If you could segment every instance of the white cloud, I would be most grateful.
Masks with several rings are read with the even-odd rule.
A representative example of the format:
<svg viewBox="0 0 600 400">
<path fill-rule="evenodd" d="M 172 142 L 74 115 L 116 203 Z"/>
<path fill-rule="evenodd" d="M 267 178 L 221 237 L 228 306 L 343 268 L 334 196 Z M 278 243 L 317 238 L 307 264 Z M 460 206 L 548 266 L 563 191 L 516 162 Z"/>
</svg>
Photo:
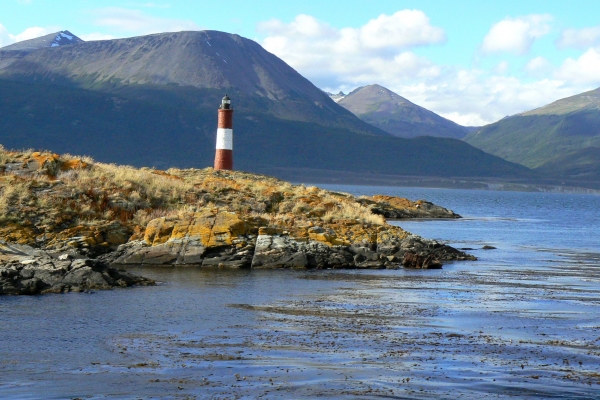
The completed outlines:
<svg viewBox="0 0 600 400">
<path fill-rule="evenodd" d="M 506 61 L 502 61 L 497 64 L 498 65 L 494 68 L 494 72 L 497 74 L 502 75 L 506 74 L 509 70 L 510 68 L 510 64 Z"/>
<path fill-rule="evenodd" d="M 27 40 L 35 38 L 49 34 L 57 31 L 60 29 L 48 30 L 50 29 L 34 26 L 36 27 L 31 27 L 26 29 L 20 34 L 14 36 L 16 42 Z"/>
<path fill-rule="evenodd" d="M 311 16 L 302 14 L 297 16 L 289 25 L 277 19 L 259 23 L 257 29 L 270 35 L 264 41 L 265 45 L 281 48 L 282 43 L 305 44 L 312 39 L 319 37 L 318 48 L 339 53 L 354 53 L 367 51 L 378 53 L 385 51 L 395 52 L 413 47 L 441 43 L 445 41 L 445 32 L 440 28 L 431 26 L 429 19 L 421 10 L 401 10 L 390 16 L 383 14 L 376 18 L 369 21 L 360 28 L 348 28 L 335 29 Z"/>
<path fill-rule="evenodd" d="M 514 18 L 507 18 L 495 24 L 484 38 L 481 48 L 484 53 L 491 53 L 506 52 L 521 55 L 528 53 L 535 40 L 549 33 L 550 31 L 550 23 L 553 19 L 552 15 L 545 14 L 540 15 L 531 15 Z"/>
<path fill-rule="evenodd" d="M 111 35 L 97 32 L 92 32 L 94 33 L 84 34 L 79 36 L 82 40 L 87 41 L 108 40 L 115 39 L 115 37 Z"/>
<path fill-rule="evenodd" d="M 554 74 L 558 78 L 575 84 L 600 86 L 600 49 L 592 48 L 588 50 L 577 59 L 567 58 Z"/>
<path fill-rule="evenodd" d="M 544 57 L 539 56 L 534 58 L 533 58 L 526 64 L 524 68 L 528 75 L 533 77 L 537 77 L 548 76 L 553 69 L 552 64 Z"/>
<path fill-rule="evenodd" d="M 0 25 L 0 47 L 1 47 L 14 43 L 14 36 L 9 34 L 9 33 L 5 27 L 1 24 Z"/>
<path fill-rule="evenodd" d="M 366 48 L 377 49 L 398 49 L 440 43 L 445 41 L 445 31 L 441 28 L 431 26 L 429 19 L 421 10 L 403 10 L 397 12 L 390 16 L 383 14 L 377 18 L 370 21 L 358 30 L 355 31 L 359 36 L 361 44 Z"/>
<path fill-rule="evenodd" d="M 186 20 L 156 17 L 146 14 L 139 10 L 116 7 L 111 7 L 94 10 L 93 13 L 94 18 L 93 23 L 96 26 L 109 28 L 117 32 L 136 35 L 141 35 L 154 33 L 169 32 L 188 30 L 200 30 L 199 26 L 191 20 Z"/>
<path fill-rule="evenodd" d="M 9 33 L 7 29 L 0 23 L 0 47 L 9 45 L 18 42 L 35 38 L 46 35 L 50 33 L 56 32 L 60 30 L 60 28 L 56 27 L 45 28 L 36 26 L 27 28 L 22 32 L 18 34 L 13 34 Z"/>
<path fill-rule="evenodd" d="M 290 23 L 274 20 L 261 23 L 259 29 L 268 35 L 261 41 L 265 48 L 280 57 L 319 87 L 334 94 L 340 91 L 348 92 L 360 86 L 378 83 L 415 103 L 461 124 L 478 126 L 494 122 L 506 116 L 531 110 L 558 99 L 591 89 L 589 79 L 572 80 L 567 75 L 587 64 L 588 78 L 594 71 L 600 71 L 600 67 L 584 58 L 597 59 L 591 55 L 567 62 L 562 66 L 562 74 L 553 75 L 555 69 L 549 61 L 541 57 L 532 58 L 523 69 L 529 75 L 523 79 L 511 76 L 511 65 L 503 60 L 490 71 L 439 65 L 420 55 L 413 48 L 420 46 L 441 43 L 445 40 L 444 31 L 431 25 L 423 12 L 407 11 L 369 21 L 361 27 L 335 28 L 308 15 L 299 15 Z M 525 27 L 512 46 L 496 44 L 496 48 L 510 49 L 520 54 L 527 51 L 535 39 L 548 32 L 551 16 L 528 16 L 506 21 Z M 394 25 L 389 20 L 399 21 L 414 15 L 413 23 L 400 27 L 391 26 L 387 32 L 382 26 Z M 372 41 L 377 35 L 390 37 L 379 43 Z M 492 29 L 493 36 L 505 27 Z"/>
<path fill-rule="evenodd" d="M 473 70 L 460 70 L 445 75 L 443 79 L 435 83 L 397 86 L 390 87 L 390 89 L 418 104 L 460 124 L 470 126 L 479 126 L 494 122 L 508 115 L 512 115 L 530 110 L 544 105 L 554 100 L 579 93 L 583 90 L 579 87 L 565 86 L 563 81 L 547 79 L 526 83 L 515 77 L 489 75 L 483 71 Z"/>
<path fill-rule="evenodd" d="M 289 24 L 276 19 L 260 23 L 257 29 L 268 35 L 261 43 L 266 49 L 280 57 L 293 67 L 299 70 L 319 86 L 351 84 L 360 84 L 366 81 L 372 82 L 392 77 L 437 76 L 441 71 L 428 60 L 413 53 L 410 48 L 445 42 L 445 32 L 440 28 L 431 26 L 428 17 L 420 10 L 403 10 L 390 15 L 381 15 L 358 28 L 346 27 L 339 30 L 309 15 L 299 15 Z"/>
<path fill-rule="evenodd" d="M 600 26 L 593 27 L 589 27 L 578 29 L 566 29 L 561 32 L 561 36 L 556 42 L 557 47 L 562 48 L 571 48 L 584 49 L 595 46 L 600 45 Z"/>
</svg>

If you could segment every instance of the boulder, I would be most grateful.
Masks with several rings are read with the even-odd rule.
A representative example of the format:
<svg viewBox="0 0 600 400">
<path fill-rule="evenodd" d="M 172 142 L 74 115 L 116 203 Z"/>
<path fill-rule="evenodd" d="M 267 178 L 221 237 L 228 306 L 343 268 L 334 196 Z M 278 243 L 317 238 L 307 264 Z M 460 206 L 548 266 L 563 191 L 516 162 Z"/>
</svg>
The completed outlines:
<svg viewBox="0 0 600 400">
<path fill-rule="evenodd" d="M 381 195 L 376 195 L 371 198 L 364 197 L 357 199 L 360 203 L 366 206 L 375 214 L 381 215 L 386 218 L 393 219 L 424 218 L 450 218 L 452 219 L 461 218 L 461 216 L 448 209 L 436 205 L 430 202 L 423 200 L 412 201 L 405 198 Z"/>
<path fill-rule="evenodd" d="M 416 254 L 411 252 L 407 252 L 404 256 L 403 262 L 402 263 L 405 268 L 424 269 L 442 269 L 442 263 L 437 259 L 430 255 L 425 256 Z"/>
<path fill-rule="evenodd" d="M 354 261 L 351 253 L 344 246 L 329 246 L 323 243 L 312 240 L 303 241 L 297 240 L 286 235 L 259 235 L 257 239 L 254 254 L 252 261 L 252 268 L 314 268 L 318 269 L 331 268 L 349 268 L 354 266 Z"/>
<path fill-rule="evenodd" d="M 130 242 L 120 246 L 111 256 L 103 259 L 116 264 L 168 265 L 196 265 L 222 267 L 243 268 L 250 267 L 254 250 L 254 244 L 258 227 L 263 221 L 250 219 L 244 220 L 237 214 L 216 209 L 211 209 L 193 213 L 183 213 L 178 216 L 157 218 L 149 222 L 144 233 L 144 239 Z"/>
</svg>

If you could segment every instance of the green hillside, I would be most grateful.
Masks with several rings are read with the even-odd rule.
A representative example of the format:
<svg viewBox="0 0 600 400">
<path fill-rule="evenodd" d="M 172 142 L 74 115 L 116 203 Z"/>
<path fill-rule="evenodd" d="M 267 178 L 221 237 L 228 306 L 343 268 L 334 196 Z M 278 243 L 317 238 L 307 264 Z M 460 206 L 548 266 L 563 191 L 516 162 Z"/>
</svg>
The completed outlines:
<svg viewBox="0 0 600 400">
<path fill-rule="evenodd" d="M 544 174 L 573 179 L 600 181 L 600 147 L 587 147 L 578 151 L 561 156 L 545 164 L 537 169 Z"/>
<path fill-rule="evenodd" d="M 600 89 L 563 99 L 543 107 L 521 114 L 505 118 L 468 135 L 464 140 L 469 143 L 485 151 L 511 161 L 536 169 L 546 174 L 570 177 L 569 170 L 574 171 L 572 177 L 579 179 L 587 176 L 591 178 L 593 174 L 582 175 L 577 172 L 579 165 L 590 165 L 586 160 L 596 150 L 585 151 L 589 148 L 600 147 Z"/>
</svg>

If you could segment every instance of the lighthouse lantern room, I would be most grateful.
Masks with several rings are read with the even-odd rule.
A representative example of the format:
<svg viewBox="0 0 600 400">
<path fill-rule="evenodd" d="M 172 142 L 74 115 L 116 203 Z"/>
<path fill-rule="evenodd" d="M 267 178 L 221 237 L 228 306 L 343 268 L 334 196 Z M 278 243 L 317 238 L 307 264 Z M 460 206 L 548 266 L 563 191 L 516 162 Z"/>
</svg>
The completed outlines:
<svg viewBox="0 0 600 400">
<path fill-rule="evenodd" d="M 214 167 L 215 170 L 233 170 L 233 110 L 231 107 L 231 102 L 229 97 L 226 94 L 218 110 L 218 124 L 216 144 L 216 149 Z"/>
</svg>

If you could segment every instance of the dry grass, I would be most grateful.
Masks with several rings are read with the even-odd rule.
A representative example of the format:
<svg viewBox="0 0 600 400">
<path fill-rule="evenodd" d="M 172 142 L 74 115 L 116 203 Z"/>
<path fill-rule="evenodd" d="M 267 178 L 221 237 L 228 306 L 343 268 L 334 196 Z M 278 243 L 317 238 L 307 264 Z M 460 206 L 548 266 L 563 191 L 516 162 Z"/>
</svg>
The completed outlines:
<svg viewBox="0 0 600 400">
<path fill-rule="evenodd" d="M 15 181 L 14 183 L 8 184 L 0 188 L 0 218 L 3 219 L 11 214 L 13 210 L 17 209 L 25 205 L 29 202 L 30 198 L 29 182 L 25 181 Z"/>
<path fill-rule="evenodd" d="M 384 217 L 380 215 L 376 215 L 370 212 L 367 208 L 356 202 L 345 202 L 338 205 L 333 209 L 326 212 L 322 219 L 327 222 L 331 222 L 335 220 L 344 219 L 348 219 L 355 220 L 362 223 L 378 225 L 384 225 L 386 222 Z"/>
<path fill-rule="evenodd" d="M 348 194 L 330 192 L 313 186 L 295 185 L 273 178 L 240 172 L 215 171 L 211 168 L 201 169 L 157 171 L 152 169 L 99 163 L 88 157 L 76 157 L 68 154 L 60 157 L 60 162 L 65 163 L 80 160 L 88 166 L 58 172 L 55 177 L 35 173 L 17 178 L 0 180 L 0 218 L 16 221 L 27 221 L 41 232 L 55 232 L 78 225 L 94 226 L 117 220 L 133 230 L 141 230 L 153 219 L 214 208 L 235 212 L 246 218 L 258 218 L 269 224 L 325 224 L 334 223 L 338 220 L 350 220 L 369 225 L 384 225 L 384 217 L 372 214 L 369 209 L 356 202 L 356 198 Z M 0 147 L 0 175 L 6 162 L 26 162 L 33 152 L 10 153 Z"/>
</svg>

